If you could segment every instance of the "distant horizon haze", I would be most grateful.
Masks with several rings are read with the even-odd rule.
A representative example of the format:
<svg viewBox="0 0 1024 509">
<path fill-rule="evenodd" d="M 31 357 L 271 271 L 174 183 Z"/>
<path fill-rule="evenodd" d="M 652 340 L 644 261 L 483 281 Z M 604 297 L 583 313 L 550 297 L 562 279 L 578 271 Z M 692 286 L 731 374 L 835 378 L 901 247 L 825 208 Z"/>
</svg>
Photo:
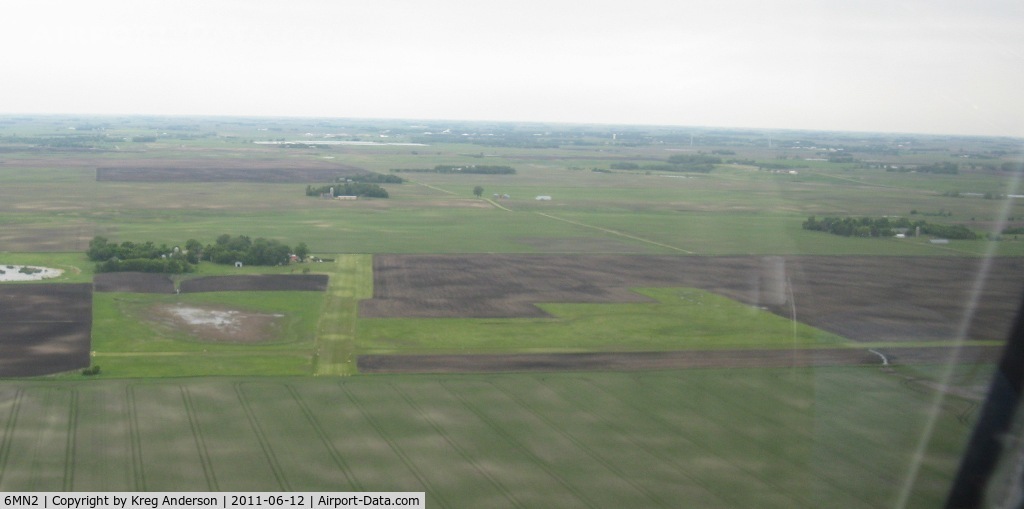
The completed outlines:
<svg viewBox="0 0 1024 509">
<path fill-rule="evenodd" d="M 0 22 L 0 42 L 6 48 L 0 94 L 0 114 L 72 114 L 353 118 L 669 126 L 1024 137 L 1024 3 L 1012 0 L 983 0 L 969 3 L 947 0 L 817 2 L 809 0 L 678 2 L 655 0 L 575 2 L 527 0 L 506 5 L 453 0 L 424 3 L 390 0 L 361 4 L 323 0 L 296 0 L 287 4 L 266 0 L 237 0 L 160 2 L 39 0 L 8 5 Z"/>
</svg>

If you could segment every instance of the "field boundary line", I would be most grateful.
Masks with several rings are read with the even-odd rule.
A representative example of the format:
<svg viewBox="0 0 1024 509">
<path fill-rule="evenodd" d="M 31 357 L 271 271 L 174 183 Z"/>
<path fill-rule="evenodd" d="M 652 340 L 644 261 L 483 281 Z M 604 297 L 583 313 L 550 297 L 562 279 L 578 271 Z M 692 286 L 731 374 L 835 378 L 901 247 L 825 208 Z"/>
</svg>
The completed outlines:
<svg viewBox="0 0 1024 509">
<path fill-rule="evenodd" d="M 308 406 L 294 387 L 290 384 L 283 384 L 316 434 L 323 444 L 335 465 L 342 471 L 352 487 L 352 491 L 364 491 L 362 484 L 358 481 L 343 457 L 337 450 L 329 439 L 326 433 Z"/>
<path fill-rule="evenodd" d="M 79 394 L 77 389 L 72 388 L 70 391 L 69 406 L 68 425 L 65 444 L 65 455 L 63 479 L 63 484 L 62 491 L 69 492 L 73 491 L 74 470 L 76 451 L 76 434 L 78 426 L 78 414 Z"/>
<path fill-rule="evenodd" d="M 130 384 L 126 388 L 126 404 L 128 413 L 129 435 L 129 443 L 132 453 L 132 468 L 134 479 L 135 491 L 147 491 L 143 464 L 140 432 L 139 428 L 138 413 L 135 398 L 135 385 Z"/>
<path fill-rule="evenodd" d="M 292 491 L 292 490 L 279 464 L 267 438 L 259 423 L 248 399 L 245 395 L 243 387 L 248 382 L 238 382 L 234 384 L 235 392 L 250 425 L 264 454 L 281 491 Z"/>
<path fill-rule="evenodd" d="M 598 506 L 575 486 L 570 483 L 551 468 L 549 464 L 538 457 L 526 446 L 510 434 L 491 418 L 486 415 L 477 407 L 458 394 L 452 391 L 443 380 L 436 382 L 445 392 L 456 399 L 495 433 L 503 438 L 505 442 L 526 456 L 529 460 L 576 497 L 580 502 L 591 508 L 595 508 Z"/>
<path fill-rule="evenodd" d="M 641 242 L 689 254 L 697 254 L 694 252 L 677 247 L 646 239 L 610 229 L 591 225 L 580 222 L 562 218 L 545 213 L 539 212 L 534 212 L 538 215 L 575 225 L 593 229 L 607 233 L 620 236 Z"/>
<path fill-rule="evenodd" d="M 434 186 L 417 181 L 406 178 L 411 182 L 418 185 L 434 190 L 452 195 L 456 195 L 457 193 L 450 191 Z"/>
<path fill-rule="evenodd" d="M 219 489 L 209 452 L 198 421 L 197 414 L 190 392 L 187 387 L 183 385 L 179 385 L 184 406 L 186 411 L 186 415 L 196 443 L 197 451 L 200 457 L 200 462 L 207 482 L 207 486 L 210 491 L 219 491 Z"/>
<path fill-rule="evenodd" d="M 476 471 L 484 477 L 499 491 L 510 501 L 517 507 L 525 507 L 523 503 L 517 499 L 511 491 L 492 476 L 487 470 L 483 468 L 455 441 L 432 419 L 401 390 L 395 386 L 394 382 L 389 381 L 388 385 L 401 398 L 418 414 L 423 421 L 427 422 L 437 435 L 441 436 L 459 455 L 468 464 Z"/>
<path fill-rule="evenodd" d="M 519 398 L 491 381 L 486 382 L 506 398 L 512 401 L 518 406 L 524 409 L 556 433 L 566 439 L 592 459 L 614 474 L 639 493 L 644 494 L 650 500 L 662 507 L 670 508 L 678 505 L 679 501 L 669 502 L 664 500 L 647 489 L 637 484 L 620 469 L 610 462 L 593 451 L 591 447 L 578 440 L 560 426 L 538 412 Z"/>
<path fill-rule="evenodd" d="M 507 208 L 488 198 L 482 198 L 486 201 L 493 205 L 493 206 L 498 208 L 509 212 L 513 212 L 513 210 Z"/>
<path fill-rule="evenodd" d="M 16 423 L 25 391 L 21 388 L 17 388 L 15 394 L 12 408 L 4 428 L 3 439 L 0 443 L 0 490 L 3 486 L 3 478 L 4 474 L 7 470 L 7 465 L 11 447 L 13 430 L 16 428 Z"/>
<path fill-rule="evenodd" d="M 421 484 L 425 490 L 433 498 L 441 499 L 440 504 L 445 507 L 451 507 L 451 504 L 444 499 L 419 469 L 413 464 L 411 459 L 397 446 L 393 440 L 382 428 L 377 420 L 370 415 L 360 401 L 353 395 L 344 382 L 339 382 L 338 385 L 347 398 L 382 439 L 386 442 L 389 447 L 399 458 L 406 467 Z"/>
</svg>

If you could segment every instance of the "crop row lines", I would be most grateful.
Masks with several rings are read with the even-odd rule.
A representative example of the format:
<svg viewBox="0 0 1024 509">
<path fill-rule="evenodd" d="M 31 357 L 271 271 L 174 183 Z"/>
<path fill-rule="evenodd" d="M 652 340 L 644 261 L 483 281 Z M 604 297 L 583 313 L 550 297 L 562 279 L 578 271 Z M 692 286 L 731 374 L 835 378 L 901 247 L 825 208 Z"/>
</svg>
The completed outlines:
<svg viewBox="0 0 1024 509">
<path fill-rule="evenodd" d="M 662 462 L 674 466 L 673 470 L 698 485 L 711 496 L 717 499 L 716 505 L 723 505 L 726 501 L 721 494 L 714 491 L 705 480 L 695 476 L 690 471 L 691 466 L 682 462 L 679 456 L 669 454 L 663 449 L 654 448 L 635 438 L 635 431 L 623 428 L 602 414 L 596 413 L 579 403 L 579 398 L 568 397 L 560 393 L 546 384 L 539 384 L 544 389 L 558 397 L 561 404 L 573 407 L 585 413 L 593 420 L 599 422 L 612 432 L 616 436 L 621 437 L 635 447 L 656 458 Z M 615 400 L 617 405 L 622 403 L 606 393 L 604 397 Z M 587 384 L 587 381 L 574 378 L 577 384 Z M 593 397 L 594 391 L 588 391 Z"/>
<path fill-rule="evenodd" d="M 394 393 L 400 396 L 402 400 L 419 415 L 420 418 L 430 426 L 437 435 L 441 437 L 448 445 L 452 447 L 467 464 L 471 465 L 476 472 L 485 478 L 511 502 L 517 507 L 525 507 L 523 503 L 515 497 L 514 493 L 505 486 L 498 480 L 494 478 L 487 469 L 482 467 L 476 460 L 461 447 L 457 441 L 452 439 L 448 433 L 432 419 L 403 391 L 395 386 L 393 382 L 388 383 Z"/>
<path fill-rule="evenodd" d="M 278 483 L 278 488 L 282 491 L 291 491 L 291 488 L 279 463 L 267 437 L 260 424 L 243 389 L 244 382 L 234 383 L 235 393 L 248 420 L 250 427 L 253 431 L 275 478 Z"/>
<path fill-rule="evenodd" d="M 292 384 L 284 384 L 285 389 L 287 390 L 329 455 L 332 461 L 338 469 L 342 471 L 353 491 L 364 491 L 364 489 L 341 454 L 334 445 L 317 419 L 301 396 Z"/>
<path fill-rule="evenodd" d="M 353 395 L 344 382 L 339 382 L 338 386 L 342 391 L 350 402 L 360 413 L 366 421 L 386 443 L 407 468 L 416 478 L 424 488 L 426 492 L 431 493 L 432 500 L 437 500 L 437 503 L 443 507 L 452 507 L 451 503 L 445 499 L 420 470 L 415 465 L 405 452 L 402 449 L 384 430 L 380 423 L 369 413 L 359 399 Z"/>
<path fill-rule="evenodd" d="M 190 428 L 194 437 L 201 465 L 207 484 L 207 488 L 212 491 L 219 491 L 218 485 L 210 456 L 198 418 L 194 402 L 187 387 L 183 386 L 179 387 Z"/>
<path fill-rule="evenodd" d="M 633 412 L 642 413 L 647 412 L 652 422 L 668 435 L 673 435 L 679 443 L 685 443 L 703 452 L 709 456 L 721 459 L 734 469 L 745 474 L 752 479 L 761 480 L 760 476 L 756 473 L 730 459 L 721 457 L 720 453 L 709 446 L 706 441 L 696 440 L 689 436 L 680 433 L 679 428 L 656 414 L 648 412 L 643 406 L 633 401 L 611 392 L 589 380 L 585 382 L 594 389 L 605 393 L 616 399 L 621 404 L 632 409 Z M 732 494 L 728 489 L 716 494 L 723 498 L 728 499 L 732 506 L 740 507 L 744 505 L 744 501 L 732 499 Z M 791 507 L 797 507 L 794 503 Z M 806 507 L 812 507 L 808 503 Z"/>
<path fill-rule="evenodd" d="M 3 488 L 3 481 L 4 473 L 8 471 L 8 459 L 10 454 L 13 434 L 16 426 L 21 405 L 24 395 L 24 389 L 18 388 L 15 393 L 12 401 L 10 415 L 9 413 L 3 434 L 3 440 L 0 444 L 0 488 Z"/>
<path fill-rule="evenodd" d="M 468 401 L 461 395 L 451 390 L 446 382 L 441 381 L 437 384 L 461 403 L 463 407 L 470 411 L 505 442 L 519 451 L 535 465 L 570 492 L 582 503 L 589 507 L 594 508 L 598 506 L 596 502 L 588 498 L 584 492 L 557 473 L 547 462 L 540 458 L 524 444 L 506 430 L 477 406 Z"/>
</svg>

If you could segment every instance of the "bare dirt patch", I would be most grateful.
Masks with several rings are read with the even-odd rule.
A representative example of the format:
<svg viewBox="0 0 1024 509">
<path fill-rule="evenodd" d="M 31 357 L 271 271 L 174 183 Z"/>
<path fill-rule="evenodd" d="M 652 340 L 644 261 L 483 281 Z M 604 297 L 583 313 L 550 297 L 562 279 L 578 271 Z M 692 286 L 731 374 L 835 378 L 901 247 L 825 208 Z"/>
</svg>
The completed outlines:
<svg viewBox="0 0 1024 509">
<path fill-rule="evenodd" d="M 0 376 L 35 376 L 63 372 L 89 366 L 92 314 L 92 284 L 46 284 L 0 285 L 0 372 Z"/>
<path fill-rule="evenodd" d="M 647 300 L 628 288 L 681 286 L 705 289 L 789 318 L 795 313 L 798 321 L 859 341 L 946 340 L 959 337 L 963 327 L 968 339 L 1005 340 L 1024 287 L 1024 259 L 994 258 L 983 275 L 983 259 L 947 257 L 719 257 L 616 255 L 480 255 L 379 255 L 374 257 L 374 298 L 360 303 L 360 317 L 532 317 L 545 316 L 533 302 L 635 302 Z M 976 306 L 968 308 L 973 287 L 979 277 L 981 292 Z"/>
<path fill-rule="evenodd" d="M 226 291 L 326 291 L 328 280 L 328 275 L 312 274 L 293 275 L 283 274 L 281 275 L 248 275 L 226 276 L 211 276 L 185 280 L 180 285 L 181 293 L 192 293 Z"/>
<path fill-rule="evenodd" d="M 94 283 L 95 291 L 101 292 L 161 293 L 175 293 L 174 283 L 168 275 L 136 272 L 118 272 L 116 273 L 102 273 L 94 276 Z"/>
<path fill-rule="evenodd" d="M 200 341 L 239 343 L 256 343 L 269 341 L 275 338 L 280 329 L 280 320 L 285 315 L 258 313 L 225 307 L 198 306 L 178 303 L 155 305 L 148 310 L 148 319 L 177 331 L 183 331 Z"/>
</svg>

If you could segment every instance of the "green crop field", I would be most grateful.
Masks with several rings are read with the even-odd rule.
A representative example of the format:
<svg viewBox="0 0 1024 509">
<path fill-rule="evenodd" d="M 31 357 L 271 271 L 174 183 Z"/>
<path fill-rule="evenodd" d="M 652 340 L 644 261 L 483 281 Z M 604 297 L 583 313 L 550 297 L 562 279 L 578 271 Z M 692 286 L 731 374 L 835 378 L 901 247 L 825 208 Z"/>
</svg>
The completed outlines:
<svg viewBox="0 0 1024 509">
<path fill-rule="evenodd" d="M 947 399 L 939 415 L 937 432 L 926 446 L 924 465 L 916 478 L 908 479 L 908 468 L 915 460 L 912 447 L 891 447 L 895 444 L 915 444 L 931 405 L 930 395 L 907 387 L 900 377 L 865 368 L 745 369 L 631 373 L 590 373 L 334 378 L 219 378 L 99 381 L 74 384 L 49 381 L 7 381 L 0 404 L 0 488 L 4 491 L 86 490 L 90 491 L 179 490 L 271 491 L 425 490 L 429 506 L 751 507 L 879 507 L 907 496 L 910 507 L 933 507 L 941 502 L 967 427 L 958 418 L 969 402 Z"/>
<path fill-rule="evenodd" d="M 200 264 L 196 272 L 172 277 L 175 282 L 202 276 L 323 273 L 331 277 L 325 292 L 92 293 L 91 362 L 101 373 L 64 372 L 34 379 L 0 379 L 0 491 L 344 491 L 425 491 L 430 507 L 933 507 L 942 503 L 993 367 L 988 360 L 928 365 L 443 374 L 360 374 L 355 360 L 362 354 L 484 354 L 850 349 L 873 348 L 962 346 L 963 337 L 860 341 L 794 320 L 789 314 L 682 284 L 622 284 L 649 302 L 532 301 L 543 314 L 527 317 L 360 317 L 360 303 L 376 297 L 374 259 L 386 255 L 539 255 L 710 258 L 726 257 L 859 256 L 896 262 L 906 257 L 1017 258 L 1024 256 L 1024 234 L 1000 234 L 1003 228 L 1024 226 L 1020 173 L 1002 167 L 1019 160 L 1019 142 L 1010 139 L 917 137 L 911 150 L 888 138 L 838 133 L 717 131 L 704 134 L 658 127 L 622 131 L 617 141 L 607 126 L 498 126 L 490 136 L 425 135 L 398 122 L 189 118 L 187 130 L 163 129 L 163 119 L 97 119 L 105 127 L 80 140 L 66 130 L 69 119 L 12 118 L 0 124 L 0 264 L 39 265 L 65 270 L 58 279 L 10 285 L 91 282 L 96 266 L 83 255 L 93 237 L 181 246 L 190 238 L 207 245 L 223 234 L 270 238 L 293 246 L 302 242 L 326 262 L 266 267 Z M 226 182 L 98 181 L 96 168 L 286 168 L 357 167 L 374 172 L 471 164 L 513 166 L 515 175 L 409 172 L 403 184 L 383 184 L 389 199 L 327 200 L 305 196 L 304 187 L 332 182 Z M 970 228 L 980 238 L 935 244 L 932 237 L 843 237 L 801 228 L 807 217 L 899 217 Z M 252 328 L 225 339 L 182 321 L 180 310 L 251 314 Z M 423 145 L 334 145 L 291 147 L 253 142 L 306 139 L 305 132 L 347 132 L 352 140 L 377 141 L 386 128 L 391 140 Z M 712 171 L 690 171 L 665 164 L 673 154 L 722 155 Z M 902 302 L 860 303 L 859 309 L 897 308 L 927 327 L 939 312 Z M 957 175 L 905 170 L 949 161 L 960 165 Z M 429 303 L 454 298 L 458 285 L 413 296 Z M 462 284 L 501 288 L 500 266 L 493 277 Z M 461 270 L 450 267 L 438 280 L 460 282 Z M 836 146 L 852 158 L 829 162 Z M 768 280 L 756 274 L 741 283 L 757 286 Z M 857 322 L 837 311 L 827 318 Z M 155 141 L 128 141 L 157 133 Z"/>
</svg>

